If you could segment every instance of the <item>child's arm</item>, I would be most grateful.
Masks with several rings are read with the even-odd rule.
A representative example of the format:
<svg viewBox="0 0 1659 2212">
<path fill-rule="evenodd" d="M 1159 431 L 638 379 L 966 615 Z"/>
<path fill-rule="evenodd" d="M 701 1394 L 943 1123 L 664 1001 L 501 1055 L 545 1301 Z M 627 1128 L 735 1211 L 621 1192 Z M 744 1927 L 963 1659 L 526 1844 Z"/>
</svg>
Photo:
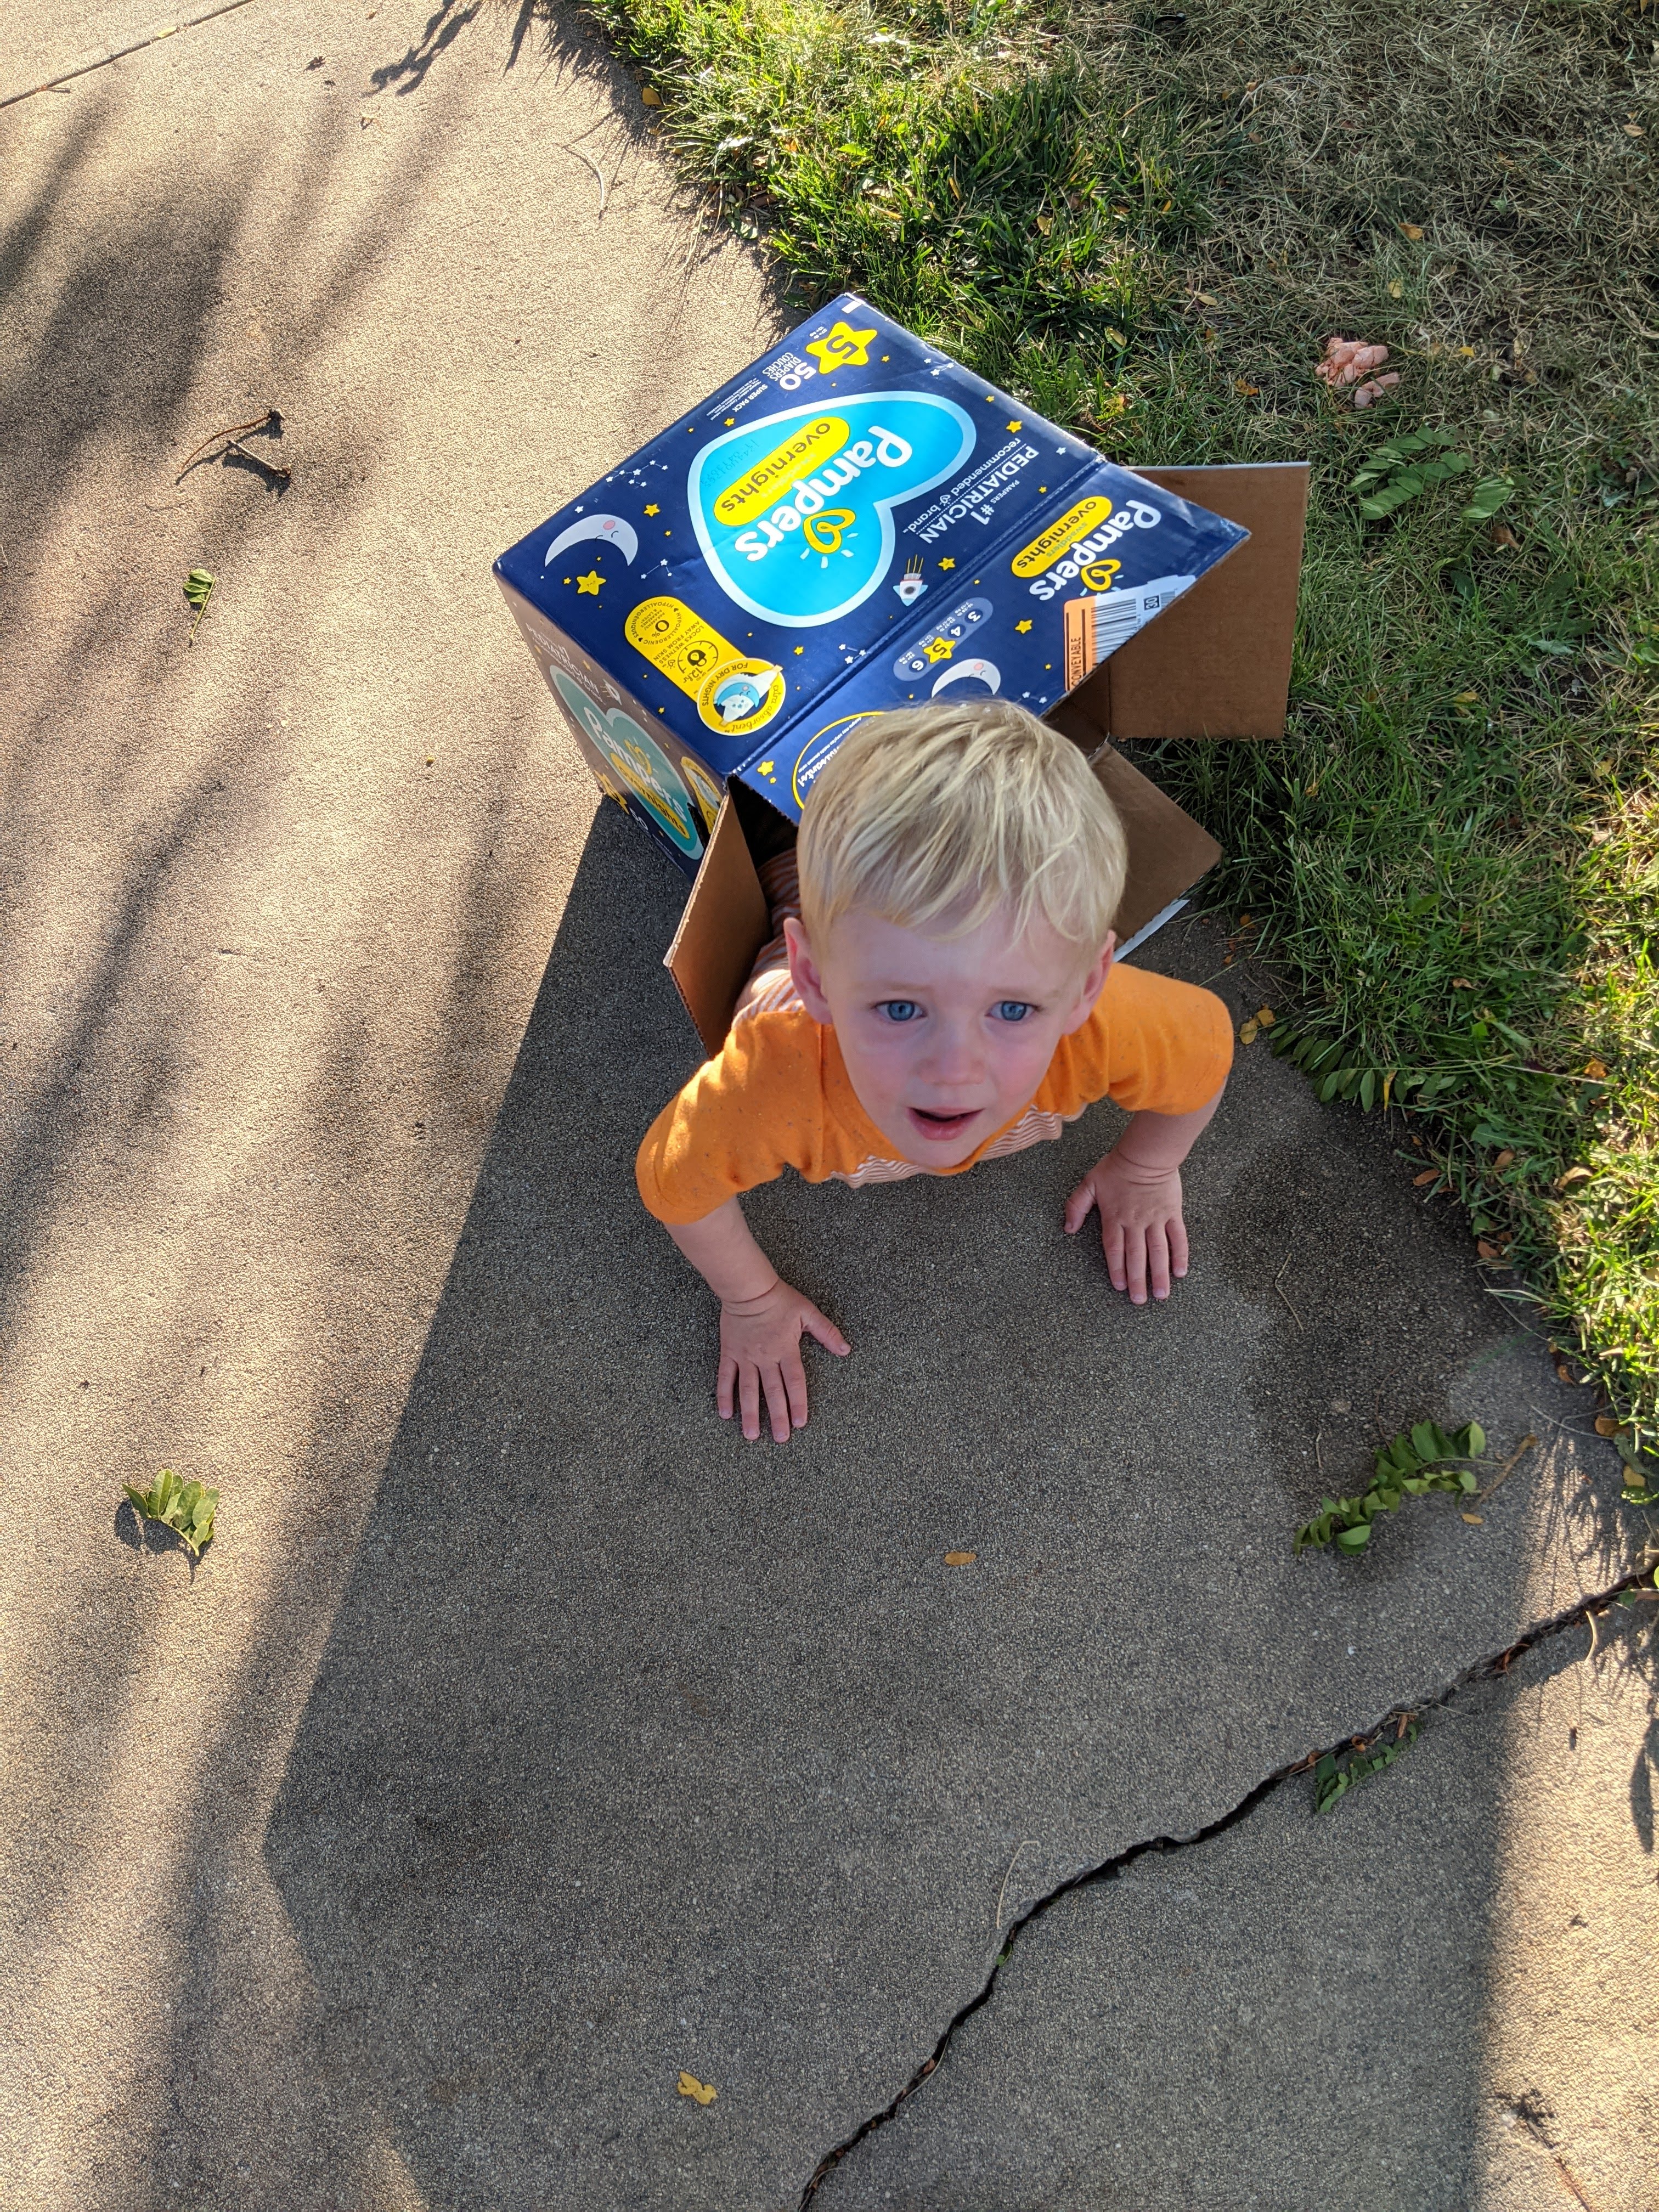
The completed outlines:
<svg viewBox="0 0 1659 2212">
<path fill-rule="evenodd" d="M 720 1356 L 717 1382 L 717 1405 L 722 1418 L 732 1419 L 736 1403 L 745 1438 L 757 1439 L 760 1433 L 760 1400 L 763 1394 L 774 1439 L 781 1443 L 808 1419 L 807 1390 L 799 1341 L 804 1329 L 837 1356 L 846 1356 L 851 1346 L 836 1326 L 805 1296 L 782 1282 L 754 1238 L 734 1196 L 698 1222 L 666 1225 L 671 1237 L 720 1300 Z"/>
<path fill-rule="evenodd" d="M 1222 1093 L 1219 1088 L 1206 1103 L 1182 1115 L 1142 1111 L 1133 1115 L 1116 1145 L 1091 1169 L 1068 1199 L 1064 1221 L 1067 1234 L 1075 1233 L 1096 1206 L 1099 1209 L 1103 1246 L 1113 1287 L 1127 1291 L 1133 1303 L 1146 1303 L 1148 1291 L 1159 1301 L 1169 1297 L 1171 1277 L 1183 1277 L 1188 1271 L 1188 1247 L 1183 1219 L 1180 1165 L 1218 1108 Z"/>
</svg>

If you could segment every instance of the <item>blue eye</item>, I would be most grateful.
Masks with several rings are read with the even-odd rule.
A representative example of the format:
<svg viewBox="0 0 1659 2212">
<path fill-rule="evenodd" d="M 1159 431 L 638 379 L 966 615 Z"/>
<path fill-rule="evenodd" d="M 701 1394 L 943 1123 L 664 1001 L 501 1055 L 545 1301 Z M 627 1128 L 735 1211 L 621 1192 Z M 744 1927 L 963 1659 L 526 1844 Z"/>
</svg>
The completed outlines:
<svg viewBox="0 0 1659 2212">
<path fill-rule="evenodd" d="M 890 1021 L 896 1023 L 907 1023 L 920 1018 L 922 1010 L 917 1002 L 902 1000 L 896 1000 L 881 1003 L 878 1010 Z"/>
<path fill-rule="evenodd" d="M 994 1012 L 999 1019 L 1012 1023 L 1023 1021 L 1035 1009 L 1030 1003 L 1013 1000 L 1004 1000 L 997 1003 Z"/>
</svg>

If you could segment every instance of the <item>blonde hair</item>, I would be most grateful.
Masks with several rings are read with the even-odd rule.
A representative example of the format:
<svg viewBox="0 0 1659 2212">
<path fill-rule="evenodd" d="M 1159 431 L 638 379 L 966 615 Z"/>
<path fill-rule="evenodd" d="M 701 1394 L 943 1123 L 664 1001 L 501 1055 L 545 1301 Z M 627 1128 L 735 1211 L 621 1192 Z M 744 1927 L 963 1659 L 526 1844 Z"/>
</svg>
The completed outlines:
<svg viewBox="0 0 1659 2212">
<path fill-rule="evenodd" d="M 1021 707 L 996 698 L 872 714 L 855 726 L 817 778 L 804 808 L 798 848 L 803 922 L 821 947 L 838 916 L 855 908 L 947 940 L 970 933 L 998 909 L 1007 909 L 1018 936 L 1039 916 L 1064 940 L 1091 957 L 1103 943 L 1120 902 L 1127 869 L 1127 845 L 1118 814 L 1077 746 Z"/>
</svg>

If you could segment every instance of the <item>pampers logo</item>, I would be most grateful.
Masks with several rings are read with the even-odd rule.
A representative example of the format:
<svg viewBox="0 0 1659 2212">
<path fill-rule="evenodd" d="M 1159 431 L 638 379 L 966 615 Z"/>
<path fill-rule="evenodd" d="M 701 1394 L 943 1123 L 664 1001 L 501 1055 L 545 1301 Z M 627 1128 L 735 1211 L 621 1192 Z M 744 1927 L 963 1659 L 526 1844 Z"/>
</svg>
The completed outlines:
<svg viewBox="0 0 1659 2212">
<path fill-rule="evenodd" d="M 1135 498 L 1114 513 L 1111 501 L 1102 496 L 1084 500 L 1046 529 L 1012 558 L 1012 569 L 1015 576 L 1028 580 L 1030 594 L 1045 602 L 1079 580 L 1094 591 L 1108 591 L 1121 564 L 1103 557 L 1131 530 L 1155 527 L 1164 520 L 1158 508 Z M 1056 562 L 1054 555 L 1064 551 L 1067 556 Z"/>
<path fill-rule="evenodd" d="M 727 434 L 702 449 L 690 471 L 688 495 L 694 528 L 708 564 L 727 596 L 751 614 L 786 627 L 813 627 L 836 620 L 860 605 L 883 581 L 895 554 L 894 506 L 930 490 L 957 470 L 974 447 L 975 434 L 969 415 L 953 402 L 933 394 L 888 392 L 861 395 L 829 410 L 804 407 Z"/>
</svg>

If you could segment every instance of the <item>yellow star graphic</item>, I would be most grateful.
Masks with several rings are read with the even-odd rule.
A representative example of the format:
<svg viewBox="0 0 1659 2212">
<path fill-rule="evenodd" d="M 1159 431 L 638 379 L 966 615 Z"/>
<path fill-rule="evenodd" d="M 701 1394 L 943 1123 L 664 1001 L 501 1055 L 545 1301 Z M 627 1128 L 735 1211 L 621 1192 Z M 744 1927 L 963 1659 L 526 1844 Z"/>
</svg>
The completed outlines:
<svg viewBox="0 0 1659 2212">
<path fill-rule="evenodd" d="M 1010 434 L 1018 434 L 1023 428 L 1023 423 L 1021 420 L 1017 419 L 1009 421 L 1006 427 Z"/>
<path fill-rule="evenodd" d="M 799 656 L 804 654 L 805 649 L 804 646 L 797 646 L 793 650 L 796 656 Z"/>
<path fill-rule="evenodd" d="M 953 557 L 947 556 L 940 560 L 939 564 L 942 571 L 946 571 L 953 569 L 956 564 Z"/>
<path fill-rule="evenodd" d="M 605 579 L 597 570 L 591 570 L 577 579 L 578 595 L 590 594 L 597 597 Z"/>
<path fill-rule="evenodd" d="M 923 649 L 927 659 L 931 663 L 936 663 L 948 659 L 954 651 L 954 641 L 940 636 L 936 636 L 927 641 Z"/>
<path fill-rule="evenodd" d="M 649 503 L 644 508 L 643 512 L 647 517 L 653 517 L 660 511 L 657 503 Z"/>
<path fill-rule="evenodd" d="M 1032 628 L 1032 623 L 1029 619 L 1021 621 L 1015 625 L 1017 632 L 1023 635 L 1030 632 Z"/>
<path fill-rule="evenodd" d="M 863 331 L 855 330 L 844 321 L 836 321 L 825 338 L 807 343 L 806 350 L 818 358 L 823 373 L 829 374 L 842 367 L 867 365 L 868 348 L 878 335 L 873 328 Z"/>
</svg>

